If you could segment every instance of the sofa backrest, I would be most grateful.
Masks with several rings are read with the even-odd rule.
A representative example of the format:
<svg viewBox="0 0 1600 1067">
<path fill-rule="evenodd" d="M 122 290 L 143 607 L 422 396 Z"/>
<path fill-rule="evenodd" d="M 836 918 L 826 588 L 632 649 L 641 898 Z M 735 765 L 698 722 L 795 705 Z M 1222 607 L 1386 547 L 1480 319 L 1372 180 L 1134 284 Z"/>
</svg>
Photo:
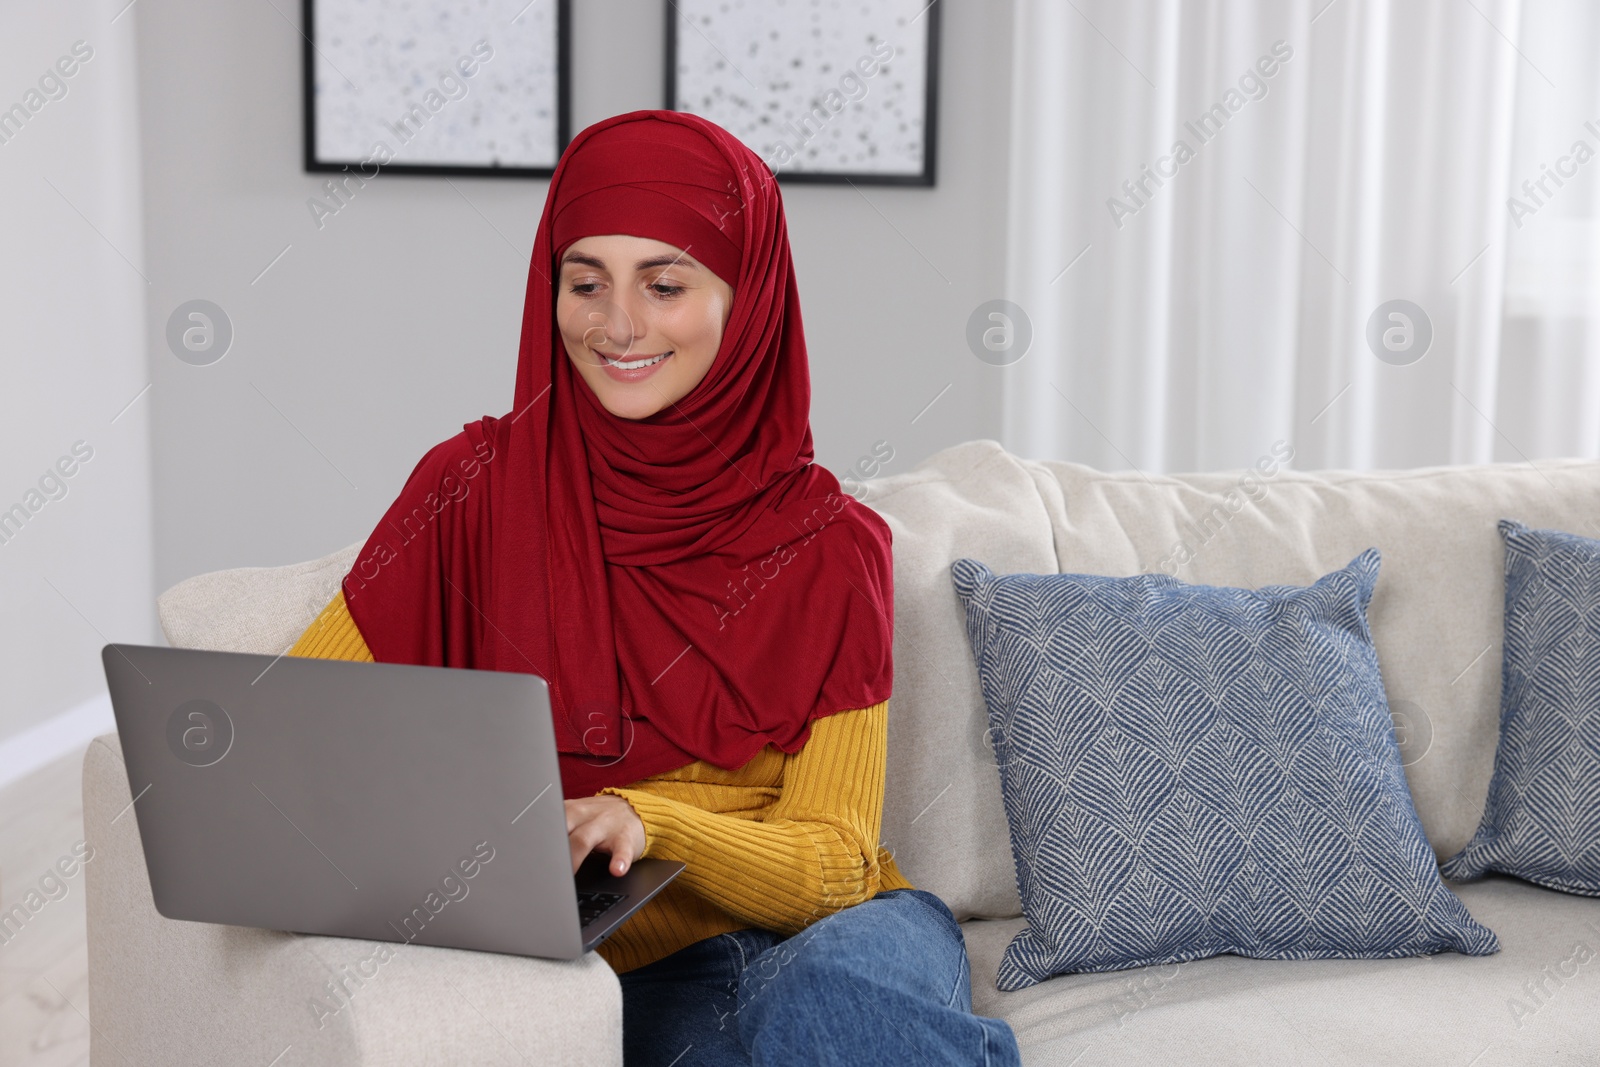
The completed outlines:
<svg viewBox="0 0 1600 1067">
<path fill-rule="evenodd" d="M 889 706 L 889 734 L 882 837 L 910 882 L 941 897 L 959 921 L 972 916 L 1012 917 L 1021 914 L 997 766 L 989 741 L 987 713 L 949 569 L 954 559 L 980 558 L 998 572 L 1056 573 L 1053 531 L 1033 472 L 991 440 L 969 442 L 943 450 L 907 472 L 866 482 L 863 501 L 885 518 L 892 532 L 894 563 L 894 691 Z"/>
<path fill-rule="evenodd" d="M 907 472 L 867 482 L 863 499 L 886 519 L 894 536 L 895 688 L 891 702 L 883 839 L 912 883 L 943 898 L 957 918 L 1020 916 L 1009 837 L 976 671 L 948 570 L 951 561 L 971 556 L 998 572 L 1119 574 L 1164 571 L 1189 582 L 1250 587 L 1276 583 L 1307 584 L 1374 545 L 1383 557 L 1370 620 L 1416 806 L 1436 852 L 1452 854 L 1471 837 L 1486 794 L 1497 734 L 1504 558 L 1495 524 L 1500 518 L 1600 537 L 1600 462 L 1574 460 L 1377 472 L 1294 472 L 1267 462 L 1259 470 L 1171 476 L 1103 472 L 1068 462 L 1020 460 L 986 439 L 949 447 Z M 163 629 L 173 645 L 277 654 L 287 648 L 333 594 L 359 549 L 359 542 L 319 560 L 277 568 L 244 568 L 194 577 L 163 593 L 157 604 Z"/>
<path fill-rule="evenodd" d="M 169 643 L 175 647 L 277 655 L 288 649 L 336 593 L 341 581 L 353 565 L 364 539 L 316 560 L 275 567 L 243 567 L 199 574 L 171 587 L 157 597 L 158 620 Z"/>
</svg>

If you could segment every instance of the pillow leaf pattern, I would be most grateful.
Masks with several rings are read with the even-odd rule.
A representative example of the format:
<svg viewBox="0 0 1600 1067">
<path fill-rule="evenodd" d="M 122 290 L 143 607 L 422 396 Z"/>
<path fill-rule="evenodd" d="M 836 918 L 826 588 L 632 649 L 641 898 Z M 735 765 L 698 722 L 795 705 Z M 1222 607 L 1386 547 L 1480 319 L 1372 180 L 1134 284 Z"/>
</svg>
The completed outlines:
<svg viewBox="0 0 1600 1067">
<path fill-rule="evenodd" d="M 1407 788 L 1365 614 L 1378 574 L 1379 554 L 1371 549 L 1309 587 L 1273 586 L 1256 591 L 1191 585 L 1167 576 L 995 575 L 977 561 L 962 559 L 951 566 L 988 711 L 1027 927 L 1012 940 L 999 967 L 998 989 L 1019 990 L 1055 975 L 1178 962 L 1224 953 L 1279 959 L 1400 957 L 1452 950 L 1477 955 L 1498 951 L 1498 942 L 1443 884 Z"/>
<path fill-rule="evenodd" d="M 1552 530 L 1537 530 L 1503 519 L 1498 527 L 1505 546 L 1506 591 L 1499 744 L 1485 812 L 1473 840 L 1443 867 L 1446 877 L 1468 881 L 1494 870 L 1546 887 L 1579 895 L 1600 896 L 1600 541 Z"/>
</svg>

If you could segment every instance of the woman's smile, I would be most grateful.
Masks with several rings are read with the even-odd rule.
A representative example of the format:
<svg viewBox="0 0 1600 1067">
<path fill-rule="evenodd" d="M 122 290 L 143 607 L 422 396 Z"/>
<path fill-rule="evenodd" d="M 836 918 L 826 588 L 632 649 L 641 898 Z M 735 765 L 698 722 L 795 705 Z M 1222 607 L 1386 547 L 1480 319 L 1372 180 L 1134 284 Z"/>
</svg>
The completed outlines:
<svg viewBox="0 0 1600 1067">
<path fill-rule="evenodd" d="M 661 364 L 674 353 L 669 351 L 652 356 L 644 356 L 630 355 L 627 359 L 596 351 L 601 358 L 602 367 L 612 379 L 624 382 L 638 382 L 650 377 Z"/>
</svg>

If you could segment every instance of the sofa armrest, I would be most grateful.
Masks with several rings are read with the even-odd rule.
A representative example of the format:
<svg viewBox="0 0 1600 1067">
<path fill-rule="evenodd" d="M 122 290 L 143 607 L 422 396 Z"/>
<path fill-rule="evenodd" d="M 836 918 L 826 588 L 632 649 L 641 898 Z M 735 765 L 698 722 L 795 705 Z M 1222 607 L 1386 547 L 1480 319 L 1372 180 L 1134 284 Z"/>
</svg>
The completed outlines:
<svg viewBox="0 0 1600 1067">
<path fill-rule="evenodd" d="M 155 910 L 119 739 L 108 733 L 89 744 L 83 774 L 88 943 L 93 1058 L 94 1063 L 240 1064 L 529 1064 L 622 1067 L 621 984 L 607 963 L 594 952 L 569 962 L 425 946 L 316 936 L 166 919 Z"/>
</svg>

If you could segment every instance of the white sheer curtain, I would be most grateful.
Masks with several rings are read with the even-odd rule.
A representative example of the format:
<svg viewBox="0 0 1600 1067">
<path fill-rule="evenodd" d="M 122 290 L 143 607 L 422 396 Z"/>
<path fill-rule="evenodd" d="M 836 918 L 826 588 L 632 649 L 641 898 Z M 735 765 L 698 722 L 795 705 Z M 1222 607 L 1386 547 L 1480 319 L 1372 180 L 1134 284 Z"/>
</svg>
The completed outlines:
<svg viewBox="0 0 1600 1067">
<path fill-rule="evenodd" d="M 1007 296 L 1033 325 L 1032 347 L 1004 373 L 1005 444 L 1023 455 L 1070 458 L 1109 469 L 1184 470 L 1248 465 L 1286 441 L 1299 467 L 1394 467 L 1600 454 L 1600 368 L 1596 348 L 1599 158 L 1577 162 L 1575 141 L 1600 151 L 1600 13 L 1592 3 L 1501 0 L 1197 0 L 1017 0 Z M 1378 315 L 1399 350 L 1380 358 L 1368 341 L 1369 319 L 1393 299 L 1416 304 L 1431 325 L 1431 342 L 1419 359 L 1423 322 Z"/>
</svg>

